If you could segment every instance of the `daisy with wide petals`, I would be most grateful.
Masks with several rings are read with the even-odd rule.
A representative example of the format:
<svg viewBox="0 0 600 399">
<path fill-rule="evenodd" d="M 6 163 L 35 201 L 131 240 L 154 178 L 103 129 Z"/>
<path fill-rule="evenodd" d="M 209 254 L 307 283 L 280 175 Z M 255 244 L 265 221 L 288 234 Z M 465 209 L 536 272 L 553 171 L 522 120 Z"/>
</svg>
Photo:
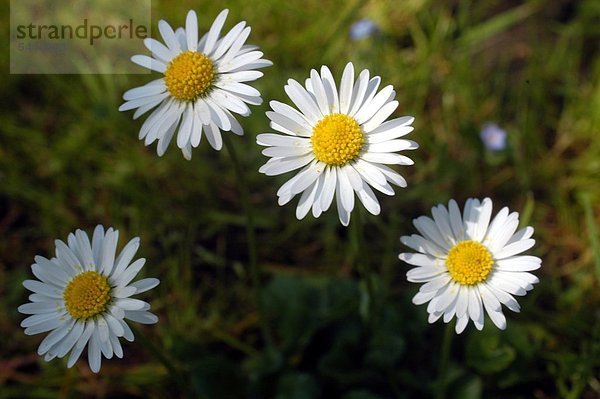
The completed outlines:
<svg viewBox="0 0 600 399">
<path fill-rule="evenodd" d="M 492 202 L 488 197 L 483 200 L 467 199 L 462 215 L 456 202 L 451 199 L 447 207 L 441 204 L 432 208 L 432 219 L 423 215 L 412 222 L 420 234 L 401 237 L 401 242 L 419 253 L 401 253 L 398 258 L 416 267 L 407 272 L 408 281 L 423 284 L 412 300 L 417 305 L 428 303 L 429 322 L 433 323 L 442 317 L 445 323 L 456 317 L 455 332 L 461 333 L 471 319 L 478 330 L 484 327 L 484 314 L 488 314 L 493 323 L 500 329 L 506 329 L 506 319 L 501 309 L 502 304 L 514 312 L 520 312 L 520 307 L 513 295 L 523 296 L 540 280 L 530 272 L 541 267 L 541 258 L 521 254 L 533 246 L 535 241 L 532 237 L 534 229 L 528 226 L 518 231 L 519 215 L 505 207 L 492 219 Z"/>
<path fill-rule="evenodd" d="M 131 58 L 134 63 L 165 75 L 145 85 L 127 91 L 123 96 L 125 103 L 120 106 L 119 111 L 135 109 L 134 119 L 155 108 L 140 129 L 139 136 L 147 146 L 158 139 L 157 154 L 162 157 L 175 133 L 177 144 L 186 159 L 191 159 L 192 149 L 199 145 L 203 132 L 211 146 L 216 150 L 222 149 L 221 131 L 229 131 L 243 136 L 243 129 L 233 114 L 247 116 L 251 113 L 248 104 L 257 105 L 262 103 L 259 91 L 245 83 L 259 78 L 264 74 L 256 69 L 273 65 L 270 61 L 261 58 L 264 54 L 255 46 L 245 44 L 251 30 L 244 21 L 237 24 L 225 36 L 219 37 L 229 10 L 224 10 L 218 15 L 208 32 L 198 40 L 198 23 L 196 13 L 191 9 L 187 15 L 185 27 L 175 30 L 163 19 L 157 24 L 165 45 L 150 37 L 143 42 L 153 55 L 136 55 Z"/>
<path fill-rule="evenodd" d="M 413 160 L 397 152 L 419 148 L 416 142 L 400 138 L 412 131 L 413 117 L 407 116 L 385 121 L 398 107 L 393 87 L 389 85 L 378 91 L 381 79 L 377 76 L 370 78 L 368 69 L 363 70 L 355 82 L 353 63 L 348 63 L 344 70 L 338 91 L 335 81 L 328 67 L 322 66 L 319 72 L 312 70 L 304 86 L 291 78 L 283 89 L 298 109 L 277 101 L 269 102 L 273 111 L 267 112 L 271 128 L 284 134 L 265 133 L 257 136 L 257 144 L 268 147 L 261 153 L 271 158 L 258 171 L 267 175 L 277 175 L 303 168 L 277 191 L 279 205 L 287 204 L 296 194 L 301 196 L 295 213 L 298 219 L 304 218 L 312 208 L 313 217 L 318 217 L 329 208 L 335 196 L 339 219 L 344 226 L 348 225 L 355 202 L 355 194 L 370 213 L 377 215 L 380 211 L 380 205 L 371 187 L 387 195 L 395 194 L 391 184 L 406 187 L 406 180 L 388 165 L 413 165 Z"/>
<path fill-rule="evenodd" d="M 157 323 L 158 318 L 149 312 L 150 304 L 130 296 L 148 291 L 160 283 L 157 278 L 147 278 L 131 283 L 146 262 L 143 258 L 132 261 L 140 243 L 139 237 L 133 238 L 116 257 L 118 231 L 111 228 L 105 231 L 102 225 L 95 227 L 91 243 L 86 233 L 81 230 L 69 234 L 67 243 L 56 239 L 56 254 L 51 260 L 37 255 L 31 271 L 40 280 L 25 280 L 23 286 L 34 293 L 28 297 L 31 302 L 18 307 L 19 312 L 30 315 L 21 324 L 28 336 L 51 331 L 43 340 L 37 351 L 47 362 L 56 357 L 61 358 L 70 353 L 67 365 L 72 367 L 87 345 L 89 366 L 94 373 L 100 371 L 102 355 L 109 359 L 115 356 L 122 358 L 123 352 L 119 337 L 133 342 L 134 336 L 126 320 L 147 324 Z"/>
</svg>

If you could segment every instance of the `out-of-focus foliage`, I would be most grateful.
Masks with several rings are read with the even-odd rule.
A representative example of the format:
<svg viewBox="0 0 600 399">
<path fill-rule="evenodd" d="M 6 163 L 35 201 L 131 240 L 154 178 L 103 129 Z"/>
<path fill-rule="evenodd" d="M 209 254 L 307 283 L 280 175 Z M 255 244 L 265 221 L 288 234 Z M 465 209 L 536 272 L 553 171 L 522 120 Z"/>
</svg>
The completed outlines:
<svg viewBox="0 0 600 399">
<path fill-rule="evenodd" d="M 488 322 L 481 333 L 471 328 L 453 339 L 446 382 L 449 398 L 595 398 L 600 396 L 600 228 L 600 56 L 600 3 L 594 0 L 548 2 L 387 0 L 357 1 L 276 0 L 207 2 L 186 0 L 181 2 L 153 1 L 153 31 L 159 18 L 181 26 L 189 7 L 197 10 L 204 31 L 223 6 L 231 9 L 226 28 L 243 19 L 253 27 L 250 42 L 259 46 L 274 64 L 256 84 L 266 102 L 241 121 L 247 135 L 232 138 L 245 168 L 258 225 L 259 259 L 266 271 L 261 301 L 273 342 L 262 341 L 247 266 L 245 220 L 227 151 L 215 152 L 204 142 L 188 163 L 174 147 L 162 159 L 136 139 L 141 122 L 117 111 L 123 91 L 150 80 L 145 75 L 8 75 L 8 46 L 3 46 L 0 125 L 0 398 L 111 397 L 154 398 L 172 397 L 286 399 L 333 398 L 353 399 L 428 398 L 437 390 L 443 324 L 428 325 L 425 310 L 409 302 L 417 288 L 405 282 L 406 267 L 396 257 L 403 250 L 397 237 L 413 232 L 410 220 L 449 198 L 492 197 L 497 211 L 502 205 L 521 212 L 522 223 L 536 227 L 534 254 L 543 258 L 539 285 L 521 301 L 522 312 L 508 315 L 508 330 L 500 332 Z M 316 219 L 295 220 L 293 206 L 277 207 L 275 191 L 289 177 L 269 178 L 256 172 L 264 160 L 254 136 L 269 130 L 265 113 L 269 99 L 288 102 L 282 87 L 290 77 L 303 81 L 311 69 L 327 63 L 338 78 L 347 60 L 394 85 L 400 105 L 397 115 L 415 115 L 416 165 L 402 170 L 410 185 L 383 199 L 381 216 L 363 215 L 368 253 L 361 252 L 351 229 L 343 229 L 332 210 Z M 42 336 L 24 336 L 16 309 L 28 295 L 21 285 L 36 254 L 50 256 L 55 238 L 63 239 L 76 228 L 92 229 L 97 222 L 120 229 L 123 237 L 140 236 L 148 275 L 161 277 L 162 284 L 146 296 L 161 318 L 157 325 L 136 330 L 168 355 L 179 371 L 172 374 L 157 360 L 142 339 L 124 346 L 125 358 L 105 361 L 98 376 L 91 373 L 83 360 L 70 370 L 62 359 L 46 363 L 35 353 Z M 480 140 L 480 127 L 491 120 L 507 132 L 507 149 L 491 153 Z M 367 258 L 374 275 L 375 298 L 366 304 L 366 289 L 355 270 Z M 350 37 L 349 27 L 364 17 L 377 24 L 377 33 L 356 41 Z M 8 28 L 0 32 L 6 44 Z M 7 7 L 1 13 L 8 22 Z"/>
</svg>

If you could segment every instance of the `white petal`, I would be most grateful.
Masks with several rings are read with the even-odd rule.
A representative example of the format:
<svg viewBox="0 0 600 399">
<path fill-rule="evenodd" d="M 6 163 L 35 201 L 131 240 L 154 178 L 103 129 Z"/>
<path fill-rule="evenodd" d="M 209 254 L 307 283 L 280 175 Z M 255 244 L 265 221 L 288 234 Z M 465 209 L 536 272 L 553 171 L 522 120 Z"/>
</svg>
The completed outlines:
<svg viewBox="0 0 600 399">
<path fill-rule="evenodd" d="M 206 138 L 212 148 L 218 151 L 221 150 L 223 142 L 222 140 L 222 136 L 219 129 L 215 124 L 211 122 L 210 124 L 204 126 Z"/>
<path fill-rule="evenodd" d="M 61 299 L 63 294 L 61 290 L 54 286 L 49 285 L 36 280 L 26 280 L 23 282 L 23 286 L 30 291 L 41 294 L 47 296 L 51 298 L 56 298 Z"/>
<path fill-rule="evenodd" d="M 494 253 L 494 259 L 504 259 L 521 253 L 531 248 L 535 243 L 535 239 L 526 239 L 520 241 L 509 244 L 496 253 Z"/>
<path fill-rule="evenodd" d="M 125 298 L 121 299 L 116 299 L 115 301 L 115 305 L 126 311 L 137 310 L 139 310 L 145 308 L 148 304 L 145 302 L 138 299 L 132 298 Z M 124 314 L 127 315 L 127 313 Z"/>
<path fill-rule="evenodd" d="M 331 204 L 336 190 L 337 178 L 337 168 L 331 166 L 326 168 L 323 178 L 323 186 L 320 192 L 320 210 L 324 211 L 328 210 Z"/>
<path fill-rule="evenodd" d="M 296 120 L 290 118 L 286 115 L 275 112 L 267 112 L 266 114 L 269 119 L 274 122 L 278 125 L 283 127 L 295 135 L 307 137 L 310 133 L 310 130 L 307 130 L 305 126 L 300 124 L 296 122 Z"/>
<path fill-rule="evenodd" d="M 220 33 L 228 14 L 228 10 L 224 9 L 216 18 L 213 23 L 208 33 L 207 37 L 206 42 L 202 50 L 203 53 L 209 54 L 212 52 L 216 43 Z"/>
<path fill-rule="evenodd" d="M 25 314 L 37 314 L 54 313 L 59 312 L 63 310 L 62 305 L 62 301 L 58 299 L 51 302 L 33 302 L 24 304 L 19 306 L 18 309 L 19 312 Z"/>
<path fill-rule="evenodd" d="M 469 318 L 467 315 L 465 315 L 461 317 L 457 317 L 457 319 L 455 327 L 455 332 L 458 334 L 462 333 L 468 324 Z"/>
<path fill-rule="evenodd" d="M 186 35 L 187 49 L 194 52 L 197 50 L 198 40 L 198 26 L 197 17 L 195 11 L 190 10 L 186 17 L 186 24 L 185 31 Z"/>
<path fill-rule="evenodd" d="M 97 330 L 94 330 L 88 344 L 88 360 L 91 371 L 95 373 L 99 372 L 101 365 L 101 360 L 100 341 Z"/>
<path fill-rule="evenodd" d="M 101 274 L 109 275 L 112 271 L 114 265 L 116 250 L 118 239 L 118 231 L 111 228 L 109 228 L 106 233 L 105 238 L 103 244 L 102 254 L 98 272 Z"/>
<path fill-rule="evenodd" d="M 449 274 L 445 274 L 437 277 L 428 282 L 420 287 L 419 291 L 422 292 L 427 292 L 436 291 L 445 286 L 451 281 L 451 278 Z"/>
<path fill-rule="evenodd" d="M 439 230 L 436 224 L 433 220 L 425 216 L 421 216 L 414 220 L 413 219 L 413 224 L 419 232 L 423 236 L 427 239 L 434 242 L 440 248 L 445 251 L 450 251 L 450 246 L 444 237 L 444 236 Z"/>
<path fill-rule="evenodd" d="M 302 167 L 308 167 L 307 164 L 314 160 L 314 155 L 310 154 L 300 156 L 283 158 L 277 158 L 271 159 L 259 169 L 259 172 L 271 176 L 282 174 Z"/>
<path fill-rule="evenodd" d="M 310 140 L 303 138 L 297 137 L 285 136 L 277 134 L 268 134 L 261 134 L 257 135 L 256 140 L 257 144 L 265 146 L 278 146 L 301 147 L 311 148 Z"/>
<path fill-rule="evenodd" d="M 182 120 L 177 137 L 177 145 L 180 149 L 185 147 L 190 140 L 192 132 L 194 111 L 193 112 L 193 107 L 191 104 L 187 104 L 186 108 L 183 114 Z"/>
<path fill-rule="evenodd" d="M 508 293 L 496 287 L 488 282 L 484 283 L 489 290 L 489 291 L 493 293 L 499 301 L 510 309 L 514 312 L 520 312 L 520 306 L 514 297 Z"/>
<path fill-rule="evenodd" d="M 85 330 L 86 324 L 85 322 L 77 321 L 73 326 L 67 335 L 52 348 L 59 358 L 64 357 L 75 345 L 79 345 L 80 340 Z M 87 322 L 88 325 L 92 322 Z M 85 342 L 82 344 L 85 345 Z"/>
<path fill-rule="evenodd" d="M 444 262 L 439 259 L 432 256 L 420 253 L 402 253 L 401 253 L 398 258 L 409 264 L 416 266 L 429 267 L 433 267 L 443 269 Z"/>
<path fill-rule="evenodd" d="M 138 259 L 125 269 L 119 276 L 115 276 L 111 278 L 115 283 L 119 287 L 123 287 L 129 284 L 135 277 L 143 267 L 145 263 L 145 259 L 143 258 Z"/>
<path fill-rule="evenodd" d="M 246 21 L 242 21 L 235 25 L 222 39 L 219 43 L 213 55 L 213 60 L 219 60 L 238 38 L 246 25 Z"/>
<path fill-rule="evenodd" d="M 450 223 L 451 228 L 454 235 L 454 238 L 456 242 L 462 241 L 464 237 L 464 230 L 462 218 L 457 204 L 455 200 L 451 199 L 448 204 Z"/>
<path fill-rule="evenodd" d="M 288 79 L 288 83 L 284 88 L 285 92 L 312 125 L 316 124 L 323 116 L 317 105 L 309 93 L 296 81 L 292 79 Z"/>
<path fill-rule="evenodd" d="M 299 220 L 303 219 L 307 214 L 314 202 L 315 197 L 317 192 L 318 185 L 320 178 L 314 182 L 312 186 L 311 186 L 303 192 L 297 206 L 296 211 L 296 218 Z"/>
<path fill-rule="evenodd" d="M 431 291 L 429 292 L 419 292 L 414 296 L 412 300 L 413 304 L 418 305 L 424 304 L 425 303 L 429 301 L 436 295 L 436 291 Z"/>
<path fill-rule="evenodd" d="M 152 38 L 146 38 L 143 42 L 147 49 L 151 51 L 155 57 L 159 59 L 165 63 L 169 63 L 177 54 L 158 41 Z M 129 99 L 124 96 L 122 97 L 126 100 Z M 127 95 L 127 91 L 125 94 Z"/>
<path fill-rule="evenodd" d="M 355 85 L 354 84 L 350 109 L 347 115 L 354 116 L 358 111 L 363 103 L 364 99 L 369 83 L 369 72 L 366 68 L 360 72 L 360 73 Z"/>
<path fill-rule="evenodd" d="M 271 101 L 269 104 L 273 110 L 279 114 L 283 115 L 292 120 L 303 127 L 303 136 L 307 137 L 312 134 L 312 126 L 304 115 L 294 108 L 286 104 L 276 101 Z"/>
<path fill-rule="evenodd" d="M 154 278 L 144 278 L 146 279 L 142 279 L 130 284 L 130 286 L 136 288 L 136 294 L 139 294 L 147 291 L 159 285 L 160 281 L 158 279 Z"/>
<path fill-rule="evenodd" d="M 359 198 L 364 206 L 370 213 L 374 215 L 378 215 L 381 209 L 378 201 L 375 195 L 368 185 L 364 185 L 362 190 L 358 191 L 357 194 Z"/>
<path fill-rule="evenodd" d="M 331 72 L 328 67 L 323 65 L 321 68 L 321 76 L 323 84 L 327 97 L 327 103 L 329 104 L 328 113 L 339 113 L 339 102 L 338 93 L 335 81 Z"/>
<path fill-rule="evenodd" d="M 345 210 L 351 213 L 354 207 L 354 191 L 344 170 L 339 169 L 337 174 L 338 176 L 338 181 L 339 189 L 337 189 L 341 198 L 341 203 Z"/>
<path fill-rule="evenodd" d="M 133 321 L 143 324 L 154 324 L 158 322 L 158 317 L 150 312 L 144 311 L 126 311 L 126 318 Z"/>
<path fill-rule="evenodd" d="M 322 114 L 325 115 L 329 114 L 330 110 L 327 95 L 323 83 L 319 75 L 316 70 L 312 69 L 310 73 L 311 80 L 314 94 L 317 101 L 317 104 Z"/>
<path fill-rule="evenodd" d="M 49 333 L 40 344 L 37 351 L 38 355 L 42 355 L 46 353 L 52 347 L 60 341 L 73 329 L 76 320 L 71 320 L 70 322 L 65 324 Z"/>
<path fill-rule="evenodd" d="M 496 260 L 495 266 L 498 270 L 507 271 L 531 271 L 539 269 L 541 266 L 541 259 L 533 256 L 517 256 L 509 257 L 504 259 Z"/>
<path fill-rule="evenodd" d="M 169 24 L 163 20 L 159 20 L 158 25 L 159 31 L 165 43 L 171 52 L 178 55 L 181 51 L 181 46 L 173 30 Z"/>
<path fill-rule="evenodd" d="M 129 241 L 120 253 L 117 258 L 115 262 L 115 266 L 112 271 L 111 278 L 118 279 L 120 275 L 130 263 L 138 250 L 140 245 L 140 241 L 139 237 L 135 237 Z"/>
<path fill-rule="evenodd" d="M 395 111 L 399 104 L 398 101 L 391 101 L 383 106 L 369 121 L 362 125 L 364 132 L 370 132 L 378 127 Z"/>
<path fill-rule="evenodd" d="M 151 70 L 159 72 L 164 73 L 166 69 L 166 64 L 159 60 L 150 57 L 145 55 L 135 55 L 131 57 L 131 61 L 141 66 Z"/>
<path fill-rule="evenodd" d="M 441 204 L 432 208 L 432 214 L 434 222 L 442 237 L 445 241 L 449 248 L 456 243 L 454 239 L 454 235 L 450 226 L 449 220 L 450 218 L 449 214 L 445 206 Z"/>
<path fill-rule="evenodd" d="M 412 269 L 407 272 L 407 280 L 411 282 L 420 283 L 428 282 L 446 272 L 445 268 L 433 267 L 418 267 Z"/>
<path fill-rule="evenodd" d="M 355 116 L 356 119 L 359 124 L 363 124 L 364 123 L 374 116 L 377 111 L 387 102 L 390 96 L 393 92 L 393 86 L 389 85 L 385 87 L 376 95 L 369 101 L 365 101 L 365 104 Z"/>
<path fill-rule="evenodd" d="M 291 194 L 297 194 L 303 191 L 308 187 L 323 173 L 325 168 L 323 163 L 317 162 L 313 162 L 308 168 L 300 172 L 298 175 L 297 181 L 295 183 L 291 188 Z"/>
<path fill-rule="evenodd" d="M 534 230 L 532 227 L 528 226 L 518 231 L 511 237 L 507 243 L 507 244 L 511 244 L 515 242 L 527 239 L 532 237 Z"/>
</svg>

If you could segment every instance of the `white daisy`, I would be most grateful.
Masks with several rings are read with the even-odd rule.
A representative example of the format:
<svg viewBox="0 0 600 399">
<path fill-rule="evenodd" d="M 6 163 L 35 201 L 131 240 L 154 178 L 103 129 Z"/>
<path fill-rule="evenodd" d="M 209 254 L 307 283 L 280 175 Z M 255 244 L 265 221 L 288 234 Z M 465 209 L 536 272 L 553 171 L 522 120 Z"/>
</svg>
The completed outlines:
<svg viewBox="0 0 600 399">
<path fill-rule="evenodd" d="M 520 312 L 520 306 L 512 295 L 523 296 L 540 280 L 529 272 L 541 267 L 541 259 L 535 256 L 518 255 L 534 246 L 535 241 L 532 237 L 534 229 L 528 226 L 516 232 L 519 222 L 517 211 L 512 213 L 505 207 L 490 221 L 492 213 L 492 202 L 488 197 L 483 200 L 467 199 L 462 217 L 456 202 L 451 199 L 447 208 L 442 204 L 432 208 L 433 219 L 423 215 L 412 222 L 421 235 L 402 236 L 401 242 L 419 253 L 401 253 L 398 258 L 416 267 L 407 272 L 408 282 L 423 283 L 412 302 L 418 305 L 429 302 L 427 308 L 430 324 L 442 317 L 445 323 L 456 317 L 455 333 L 462 333 L 471 318 L 477 329 L 482 330 L 484 323 L 484 308 L 496 327 L 506 329 L 506 320 L 501 308 L 501 303 L 514 312 Z"/>
<path fill-rule="evenodd" d="M 35 256 L 35 263 L 31 266 L 33 274 L 40 280 L 25 280 L 23 286 L 34 293 L 28 297 L 31 302 L 18 307 L 19 312 L 30 315 L 20 325 L 25 328 L 25 334 L 30 335 L 51 331 L 40 344 L 38 352 L 47 362 L 56 357 L 61 358 L 70 353 L 67 367 L 72 367 L 88 344 L 88 365 L 93 372 L 99 372 L 102 355 L 109 359 L 115 356 L 122 358 L 123 353 L 119 337 L 133 342 L 134 336 L 125 319 L 144 324 L 157 323 L 158 317 L 149 312 L 150 304 L 130 296 L 150 290 L 160 283 L 157 278 L 147 278 L 131 283 L 144 264 L 146 259 L 132 260 L 140 244 L 139 238 L 133 238 L 116 257 L 118 231 L 110 228 L 105 232 L 103 226 L 98 225 L 94 231 L 91 243 L 86 233 L 80 230 L 68 235 L 68 244 L 56 239 L 56 257 L 49 259 L 39 256 Z"/>
<path fill-rule="evenodd" d="M 256 69 L 273 65 L 270 61 L 261 58 L 263 54 L 256 46 L 244 44 L 252 29 L 243 21 L 234 26 L 225 36 L 219 37 L 228 13 L 225 9 L 218 15 L 208 32 L 198 41 L 198 25 L 196 13 L 191 9 L 187 15 L 185 29 L 180 28 L 175 32 L 165 20 L 159 21 L 158 27 L 166 46 L 154 39 L 148 38 L 143 42 L 153 55 L 134 55 L 131 60 L 139 65 L 164 74 L 164 76 L 143 86 L 132 89 L 123 94 L 123 98 L 126 102 L 120 106 L 119 111 L 135 109 L 134 120 L 157 106 L 140 128 L 139 138 L 144 139 L 146 145 L 158 140 L 157 152 L 160 157 L 164 154 L 173 136 L 177 132 L 177 145 L 182 151 L 186 159 L 191 159 L 192 148 L 199 145 L 203 131 L 210 145 L 216 150 L 222 149 L 221 130 L 243 135 L 243 129 L 232 113 L 248 116 L 251 112 L 247 104 L 258 105 L 262 103 L 259 91 L 243 82 L 255 81 L 264 74 Z"/>
<path fill-rule="evenodd" d="M 355 82 L 353 63 L 347 63 L 341 79 L 339 93 L 330 70 L 323 65 L 320 74 L 313 69 L 304 87 L 291 78 L 284 90 L 299 110 L 280 102 L 271 101 L 272 112 L 267 112 L 272 128 L 284 134 L 261 134 L 257 136 L 257 144 L 270 147 L 261 152 L 271 158 L 258 170 L 267 175 L 277 175 L 303 168 L 277 191 L 279 205 L 287 204 L 296 194 L 302 194 L 295 213 L 298 219 L 304 218 L 312 207 L 312 216 L 317 217 L 329 208 L 335 196 L 340 221 L 344 226 L 348 225 L 355 201 L 354 192 L 368 211 L 375 215 L 380 213 L 380 205 L 371 187 L 387 195 L 394 195 L 391 183 L 401 187 L 406 187 L 406 179 L 385 164 L 410 165 L 414 163 L 411 159 L 396 152 L 419 148 L 416 142 L 399 138 L 413 131 L 413 117 L 406 116 L 384 122 L 398 107 L 393 88 L 390 84 L 378 92 L 381 77 L 375 76 L 369 79 L 369 70 L 363 70 Z"/>
</svg>

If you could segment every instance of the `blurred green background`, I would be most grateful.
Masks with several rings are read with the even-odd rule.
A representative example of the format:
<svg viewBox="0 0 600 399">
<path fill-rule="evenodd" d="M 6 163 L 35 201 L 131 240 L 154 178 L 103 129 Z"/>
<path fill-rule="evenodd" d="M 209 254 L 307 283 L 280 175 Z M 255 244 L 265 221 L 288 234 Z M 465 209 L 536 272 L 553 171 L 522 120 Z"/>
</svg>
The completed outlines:
<svg viewBox="0 0 600 399">
<path fill-rule="evenodd" d="M 524 1 L 342 0 L 200 1 L 153 1 L 152 31 L 160 18 L 180 27 L 190 7 L 198 12 L 201 30 L 206 31 L 222 7 L 230 8 L 226 29 L 245 19 L 253 29 L 249 42 L 258 45 L 274 64 L 256 84 L 266 102 L 241 121 L 247 135 L 232 138 L 246 170 L 257 220 L 260 262 L 264 269 L 262 298 L 266 321 L 273 334 L 272 346 L 261 340 L 256 305 L 250 289 L 244 215 L 229 154 L 212 150 L 204 140 L 188 163 L 173 144 L 162 159 L 136 138 L 142 122 L 117 111 L 123 91 L 150 81 L 149 75 L 8 75 L 8 28 L 0 31 L 3 37 L 0 127 L 0 398 L 161 397 L 311 399 L 428 398 L 437 390 L 443 323 L 427 324 L 425 308 L 410 304 L 418 285 L 406 283 L 407 266 L 396 258 L 403 249 L 398 236 L 415 232 L 411 220 L 450 198 L 492 197 L 497 212 L 503 205 L 521 213 L 521 223 L 536 227 L 534 255 L 543 258 L 539 285 L 521 301 L 521 314 L 507 312 L 508 330 L 499 332 L 488 320 L 482 333 L 469 326 L 463 335 L 453 337 L 450 365 L 444 381 L 450 398 L 600 398 L 600 140 L 600 1 Z M 380 196 L 382 215 L 374 217 L 362 211 L 368 255 L 361 251 L 351 229 L 341 228 L 335 210 L 297 222 L 294 215 L 295 205 L 277 206 L 275 191 L 291 174 L 271 179 L 256 172 L 264 161 L 254 136 L 269 130 L 265 112 L 271 99 L 288 102 L 282 87 L 290 77 L 304 81 L 310 70 L 326 63 L 338 79 L 347 60 L 394 85 L 401 106 L 394 116 L 415 115 L 415 131 L 409 136 L 422 146 L 412 154 L 416 166 L 400 169 L 410 185 L 392 197 Z M 90 232 L 98 222 L 121 230 L 121 249 L 126 237 L 141 236 L 140 256 L 149 259 L 142 274 L 161 278 L 161 286 L 144 295 L 160 318 L 158 325 L 137 327 L 147 340 L 163 350 L 180 371 L 179 377 L 169 373 L 141 339 L 124 345 L 125 359 L 105 360 L 98 376 L 90 372 L 83 358 L 70 370 L 61 359 L 46 364 L 35 352 L 44 335 L 26 337 L 19 325 L 23 317 L 15 309 L 28 298 L 21 281 L 32 277 L 29 267 L 35 255 L 52 256 L 54 241 L 81 227 Z M 486 149 L 479 136 L 482 124 L 493 121 L 507 132 L 507 148 L 494 152 Z M 375 313 L 366 316 L 365 289 L 355 269 L 367 259 L 375 275 Z M 375 23 L 379 31 L 358 41 L 350 36 L 352 24 L 365 17 Z M 3 23 L 8 27 L 8 7 L 2 9 Z"/>
</svg>

